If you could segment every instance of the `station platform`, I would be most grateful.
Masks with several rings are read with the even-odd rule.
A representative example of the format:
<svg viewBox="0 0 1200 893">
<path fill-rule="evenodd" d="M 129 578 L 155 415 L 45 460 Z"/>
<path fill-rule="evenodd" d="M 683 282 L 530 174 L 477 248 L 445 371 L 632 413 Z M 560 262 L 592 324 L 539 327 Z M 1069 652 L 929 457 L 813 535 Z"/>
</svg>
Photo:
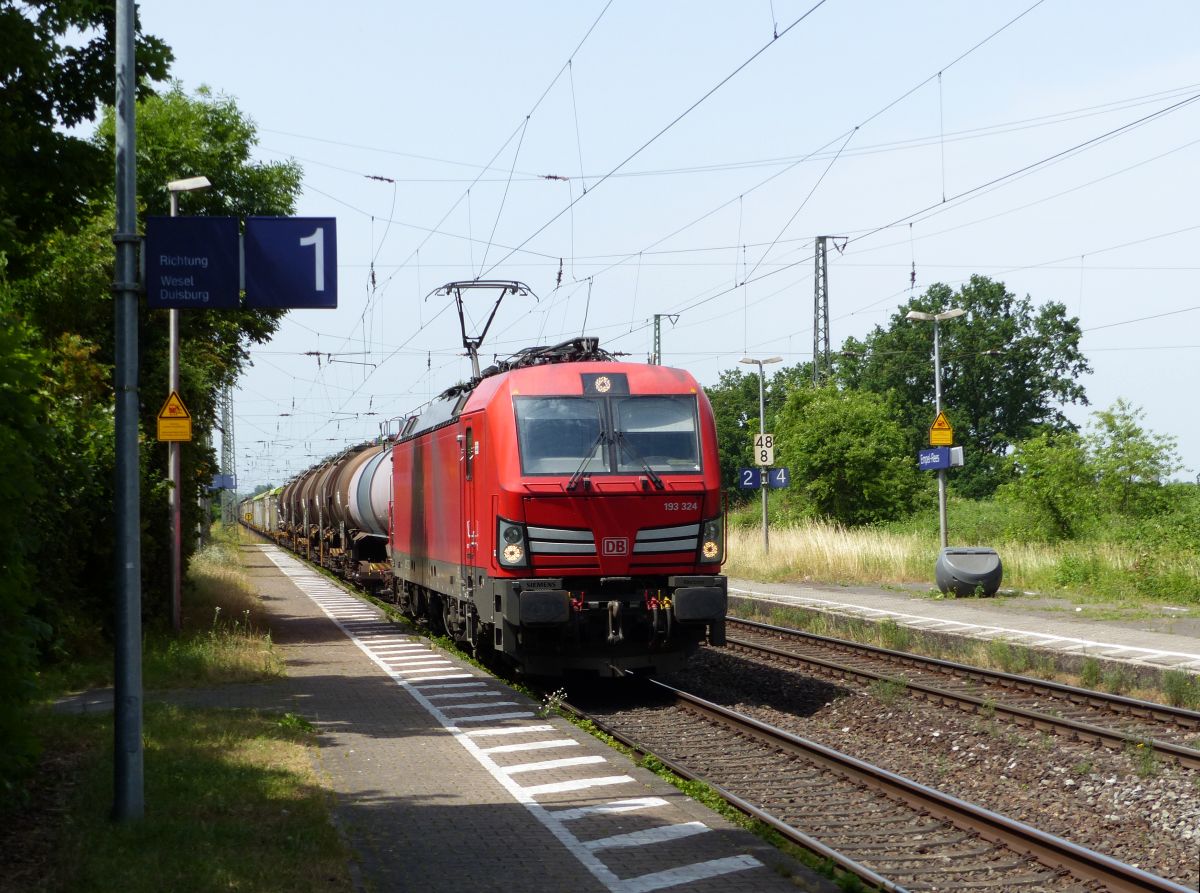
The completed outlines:
<svg viewBox="0 0 1200 893">
<path fill-rule="evenodd" d="M 964 637 L 984 641 L 1004 641 L 1051 655 L 1062 668 L 1077 671 L 1087 658 L 1126 666 L 1137 676 L 1156 675 L 1171 669 L 1200 674 L 1200 606 L 1161 606 L 1132 610 L 1073 604 L 1065 600 L 1021 593 L 1005 594 L 990 598 L 930 598 L 928 591 L 760 582 L 730 578 L 729 587 L 730 600 L 741 598 L 815 611 L 845 619 L 878 623 L 886 620 L 931 637 Z"/>
<path fill-rule="evenodd" d="M 832 891 L 834 886 L 584 732 L 480 670 L 437 649 L 275 545 L 242 545 L 244 562 L 272 617 L 272 635 L 287 663 L 288 677 L 274 697 L 279 707 L 306 716 L 319 730 L 319 768 L 336 794 L 335 818 L 356 855 L 356 887 L 372 891 L 502 891 L 506 893 L 687 891 Z"/>
</svg>

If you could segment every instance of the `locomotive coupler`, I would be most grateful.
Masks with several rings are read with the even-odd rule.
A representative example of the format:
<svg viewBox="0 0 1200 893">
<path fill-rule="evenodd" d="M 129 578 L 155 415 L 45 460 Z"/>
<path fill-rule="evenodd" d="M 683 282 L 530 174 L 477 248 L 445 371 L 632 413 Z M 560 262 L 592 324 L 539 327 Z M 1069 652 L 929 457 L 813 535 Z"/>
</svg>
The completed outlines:
<svg viewBox="0 0 1200 893">
<path fill-rule="evenodd" d="M 618 600 L 612 600 L 607 603 L 608 613 L 608 644 L 614 644 L 623 641 L 623 633 L 621 619 L 622 602 Z"/>
</svg>

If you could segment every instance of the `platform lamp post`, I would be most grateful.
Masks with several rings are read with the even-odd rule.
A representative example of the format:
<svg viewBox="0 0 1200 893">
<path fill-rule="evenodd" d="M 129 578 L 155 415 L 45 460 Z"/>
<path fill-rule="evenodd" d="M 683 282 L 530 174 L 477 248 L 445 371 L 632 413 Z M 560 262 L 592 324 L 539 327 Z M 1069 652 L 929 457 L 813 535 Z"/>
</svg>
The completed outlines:
<svg viewBox="0 0 1200 893">
<path fill-rule="evenodd" d="M 765 414 L 764 365 L 782 362 L 782 357 L 775 356 L 765 359 L 743 358 L 738 362 L 749 365 L 757 365 L 759 381 L 760 427 L 760 435 L 765 435 Z M 765 483 L 760 481 L 760 488 L 762 492 L 762 526 L 764 554 L 769 554 L 768 513 L 768 488 Z"/>
<path fill-rule="evenodd" d="M 181 628 L 182 559 L 181 554 L 182 523 L 181 518 L 181 489 L 182 483 L 180 442 L 168 441 L 168 471 L 171 487 L 168 495 L 169 505 L 171 549 L 171 617 L 173 629 L 178 632 Z M 178 392 L 179 385 L 179 311 L 173 308 L 168 310 L 169 318 L 169 392 Z M 170 201 L 170 214 L 172 218 L 178 216 L 178 193 L 210 188 L 211 184 L 206 176 L 188 178 L 170 181 L 166 184 Z"/>
<path fill-rule="evenodd" d="M 935 314 L 911 310 L 905 316 L 909 321 L 932 321 L 934 326 L 934 355 L 935 401 L 936 413 L 940 415 L 942 411 L 942 400 L 940 362 L 940 345 L 939 322 L 965 315 L 966 310 L 959 308 L 952 308 Z M 942 468 L 937 471 L 940 543 L 942 550 L 948 547 L 946 497 L 946 470 Z"/>
</svg>

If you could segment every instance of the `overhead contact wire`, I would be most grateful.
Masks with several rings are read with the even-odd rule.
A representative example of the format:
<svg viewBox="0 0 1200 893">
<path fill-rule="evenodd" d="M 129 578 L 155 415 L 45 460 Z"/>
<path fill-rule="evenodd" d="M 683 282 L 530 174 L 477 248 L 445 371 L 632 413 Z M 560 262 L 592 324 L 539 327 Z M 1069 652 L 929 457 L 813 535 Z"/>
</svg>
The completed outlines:
<svg viewBox="0 0 1200 893">
<path fill-rule="evenodd" d="M 591 188 L 592 192 L 671 129 L 737 75 L 777 41 L 774 37 L 730 73 L 608 172 L 601 176 Z M 543 232 L 570 209 L 563 209 L 530 235 L 516 247 L 487 270 L 489 274 L 518 250 Z M 782 38 L 828 1 L 819 0 L 811 8 L 785 28 L 778 36 Z M 588 193 L 584 193 L 578 198 L 574 199 L 569 207 L 572 207 Z"/>
</svg>

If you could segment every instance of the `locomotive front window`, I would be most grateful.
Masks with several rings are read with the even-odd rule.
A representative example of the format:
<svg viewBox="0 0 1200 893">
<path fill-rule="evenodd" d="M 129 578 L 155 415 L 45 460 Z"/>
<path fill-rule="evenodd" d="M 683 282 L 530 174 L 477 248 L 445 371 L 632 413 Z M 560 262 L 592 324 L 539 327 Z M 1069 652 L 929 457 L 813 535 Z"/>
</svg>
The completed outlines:
<svg viewBox="0 0 1200 893">
<path fill-rule="evenodd" d="M 690 473 L 701 472 L 696 401 L 691 395 L 596 397 L 514 397 L 522 471 L 526 475 L 626 474 L 643 472 L 647 466 L 655 472 Z"/>
<path fill-rule="evenodd" d="M 579 397 L 522 397 L 514 400 L 523 474 L 573 474 L 582 467 L 584 473 L 600 473 L 608 470 L 608 456 L 601 437 L 602 425 L 601 402 Z"/>
<path fill-rule="evenodd" d="M 617 472 L 636 472 L 642 469 L 644 463 L 657 472 L 697 472 L 701 470 L 696 418 L 696 400 L 689 396 L 637 396 L 613 399 L 614 430 L 628 448 L 616 450 Z"/>
</svg>

